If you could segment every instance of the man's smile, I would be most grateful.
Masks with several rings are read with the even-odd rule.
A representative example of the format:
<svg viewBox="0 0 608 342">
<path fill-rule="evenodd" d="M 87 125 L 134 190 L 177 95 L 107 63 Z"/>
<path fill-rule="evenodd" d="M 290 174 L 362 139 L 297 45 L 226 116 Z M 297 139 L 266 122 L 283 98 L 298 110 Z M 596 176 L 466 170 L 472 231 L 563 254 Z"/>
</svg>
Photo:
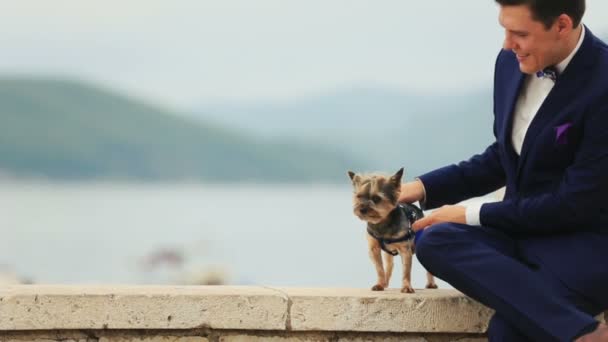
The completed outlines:
<svg viewBox="0 0 608 342">
<path fill-rule="evenodd" d="M 526 59 L 526 58 L 530 56 L 530 54 L 520 54 L 516 53 L 516 56 L 519 62 L 521 62 Z"/>
</svg>

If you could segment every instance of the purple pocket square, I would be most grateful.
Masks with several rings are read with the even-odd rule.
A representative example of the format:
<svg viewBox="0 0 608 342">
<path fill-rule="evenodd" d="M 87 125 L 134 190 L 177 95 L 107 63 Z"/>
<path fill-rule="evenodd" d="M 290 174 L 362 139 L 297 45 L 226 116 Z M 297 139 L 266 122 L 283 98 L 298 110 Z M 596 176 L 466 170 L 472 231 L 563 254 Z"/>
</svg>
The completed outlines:
<svg viewBox="0 0 608 342">
<path fill-rule="evenodd" d="M 557 145 L 563 145 L 568 144 L 567 133 L 572 124 L 571 122 L 567 122 L 567 123 L 562 124 L 555 127 L 556 134 L 556 138 L 555 140 Z"/>
</svg>

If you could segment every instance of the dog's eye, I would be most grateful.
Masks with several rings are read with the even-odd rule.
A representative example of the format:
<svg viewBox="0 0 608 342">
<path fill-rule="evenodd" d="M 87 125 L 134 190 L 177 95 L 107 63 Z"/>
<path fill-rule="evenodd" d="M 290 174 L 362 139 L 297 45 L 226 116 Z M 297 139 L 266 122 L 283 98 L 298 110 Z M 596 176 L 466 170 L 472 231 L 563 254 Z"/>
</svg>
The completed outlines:
<svg viewBox="0 0 608 342">
<path fill-rule="evenodd" d="M 377 204 L 381 202 L 382 200 L 383 199 L 379 196 L 377 195 L 373 195 L 375 196 L 372 196 L 372 201 Z"/>
</svg>

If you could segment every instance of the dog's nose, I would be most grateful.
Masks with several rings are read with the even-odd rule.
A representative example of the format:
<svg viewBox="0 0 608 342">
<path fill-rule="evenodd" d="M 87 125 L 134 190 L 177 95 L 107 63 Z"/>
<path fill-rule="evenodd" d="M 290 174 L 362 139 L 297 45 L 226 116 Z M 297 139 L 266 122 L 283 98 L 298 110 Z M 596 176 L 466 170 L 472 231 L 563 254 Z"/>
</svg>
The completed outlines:
<svg viewBox="0 0 608 342">
<path fill-rule="evenodd" d="M 361 214 L 365 215 L 369 210 L 368 208 L 362 208 L 359 210 Z"/>
</svg>

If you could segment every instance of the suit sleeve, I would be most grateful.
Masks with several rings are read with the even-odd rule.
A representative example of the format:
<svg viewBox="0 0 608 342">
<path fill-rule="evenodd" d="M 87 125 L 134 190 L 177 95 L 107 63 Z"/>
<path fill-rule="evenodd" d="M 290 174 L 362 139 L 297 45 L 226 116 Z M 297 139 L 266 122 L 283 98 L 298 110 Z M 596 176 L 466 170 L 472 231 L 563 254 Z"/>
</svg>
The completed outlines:
<svg viewBox="0 0 608 342">
<path fill-rule="evenodd" d="M 480 218 L 482 225 L 494 227 L 507 232 L 518 233 L 522 232 L 538 234 L 571 231 L 577 230 L 582 227 L 591 228 L 601 215 L 606 215 L 606 202 L 608 195 L 608 104 L 604 104 L 600 110 L 586 113 L 583 135 L 580 145 L 573 162 L 566 170 L 559 184 L 553 192 L 493 203 L 486 203 L 481 207 Z"/>
<path fill-rule="evenodd" d="M 499 146 L 496 141 L 482 153 L 474 156 L 470 159 L 459 163 L 441 168 L 418 177 L 424 185 L 426 193 L 426 201 L 423 205 L 423 209 L 433 209 L 442 205 L 449 204 L 453 204 L 469 198 L 484 195 L 500 188 L 505 185 L 505 173 L 499 157 Z"/>
</svg>

